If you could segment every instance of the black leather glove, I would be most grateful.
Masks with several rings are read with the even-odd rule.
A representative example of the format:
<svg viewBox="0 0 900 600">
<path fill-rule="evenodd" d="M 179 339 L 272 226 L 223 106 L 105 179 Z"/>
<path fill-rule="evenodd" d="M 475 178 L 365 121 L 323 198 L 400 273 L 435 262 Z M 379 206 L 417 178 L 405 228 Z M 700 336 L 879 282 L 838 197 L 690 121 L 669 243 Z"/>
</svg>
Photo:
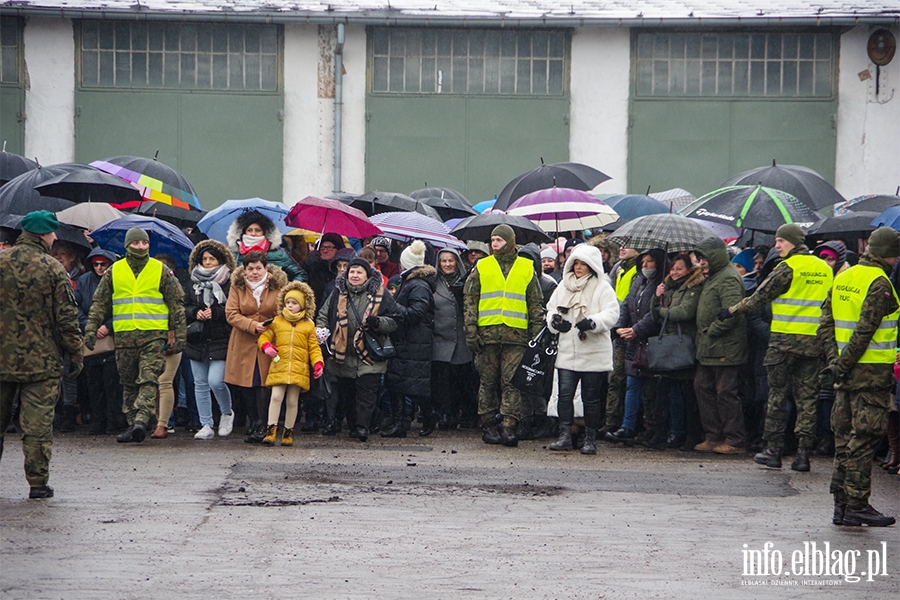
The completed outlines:
<svg viewBox="0 0 900 600">
<path fill-rule="evenodd" d="M 833 389 L 835 384 L 843 378 L 843 374 L 840 371 L 835 363 L 831 363 L 821 371 L 818 377 L 818 381 L 820 389 Z"/>
<path fill-rule="evenodd" d="M 558 313 L 553 315 L 551 319 L 551 323 L 554 328 L 561 333 L 567 332 L 571 330 L 571 323 L 568 321 L 563 319 Z"/>
<path fill-rule="evenodd" d="M 575 326 L 581 333 L 586 331 L 595 329 L 596 325 L 592 319 L 586 318 L 576 323 Z"/>
<path fill-rule="evenodd" d="M 83 362 L 79 361 L 71 360 L 70 361 L 65 377 L 70 380 L 76 380 L 83 369 Z"/>
<path fill-rule="evenodd" d="M 377 330 L 379 326 L 379 317 L 369 315 L 365 320 L 365 328 L 373 330 Z"/>
<path fill-rule="evenodd" d="M 724 321 L 728 319 L 733 317 L 728 307 L 724 307 L 718 312 L 716 316 L 719 321 Z"/>
</svg>

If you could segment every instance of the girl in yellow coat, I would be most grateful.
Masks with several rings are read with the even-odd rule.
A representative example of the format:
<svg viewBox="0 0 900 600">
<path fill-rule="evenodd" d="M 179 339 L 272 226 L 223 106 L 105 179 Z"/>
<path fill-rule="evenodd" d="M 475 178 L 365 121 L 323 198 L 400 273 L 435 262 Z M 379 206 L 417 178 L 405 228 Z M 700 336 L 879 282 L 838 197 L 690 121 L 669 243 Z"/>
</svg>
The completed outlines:
<svg viewBox="0 0 900 600">
<path fill-rule="evenodd" d="M 314 321 L 315 309 L 314 293 L 306 283 L 292 282 L 284 287 L 279 294 L 277 306 L 278 311 L 271 324 L 258 338 L 259 348 L 273 359 L 265 383 L 272 391 L 268 414 L 268 426 L 262 444 L 273 445 L 276 439 L 278 420 L 283 400 L 287 397 L 287 405 L 281 446 L 291 446 L 293 439 L 293 428 L 297 417 L 300 393 L 310 390 L 309 364 L 314 364 L 312 378 L 320 378 L 323 371 L 323 357 L 316 336 Z"/>
</svg>

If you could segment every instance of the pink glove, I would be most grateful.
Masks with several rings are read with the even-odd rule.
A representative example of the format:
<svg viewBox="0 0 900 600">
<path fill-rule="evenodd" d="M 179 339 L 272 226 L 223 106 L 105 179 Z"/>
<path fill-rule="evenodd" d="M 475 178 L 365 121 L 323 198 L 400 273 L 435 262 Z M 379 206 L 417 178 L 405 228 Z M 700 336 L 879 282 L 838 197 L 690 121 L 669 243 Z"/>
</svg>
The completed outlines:
<svg viewBox="0 0 900 600">
<path fill-rule="evenodd" d="M 278 350 L 275 346 L 270 343 L 266 342 L 262 348 L 265 354 L 271 358 L 275 358 L 278 354 Z"/>
<path fill-rule="evenodd" d="M 313 378 L 316 379 L 320 378 L 323 374 L 324 366 L 322 362 L 319 362 L 314 365 L 313 374 Z"/>
</svg>

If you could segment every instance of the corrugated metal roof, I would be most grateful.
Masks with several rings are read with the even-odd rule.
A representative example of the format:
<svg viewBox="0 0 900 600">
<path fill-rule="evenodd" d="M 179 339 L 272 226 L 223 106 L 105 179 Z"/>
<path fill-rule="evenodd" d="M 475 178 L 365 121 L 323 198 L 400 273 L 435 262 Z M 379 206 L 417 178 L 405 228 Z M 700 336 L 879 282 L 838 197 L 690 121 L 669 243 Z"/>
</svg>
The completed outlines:
<svg viewBox="0 0 900 600">
<path fill-rule="evenodd" d="M 798 0 L 445 0 L 115 0 L 0 0 L 0 9 L 5 13 L 43 13 L 70 16 L 102 15 L 111 18 L 118 13 L 131 16 L 156 14 L 173 16 L 208 15 L 294 20 L 359 20 L 390 23 L 430 20 L 436 23 L 446 20 L 465 20 L 474 24 L 480 21 L 496 22 L 539 21 L 550 25 L 558 23 L 579 24 L 627 22 L 651 24 L 658 20 L 702 23 L 706 21 L 740 20 L 747 23 L 788 24 L 796 20 L 830 22 L 838 20 L 845 22 L 852 19 L 896 21 L 900 18 L 900 0 L 857 1 L 825 0 L 810 2 Z"/>
</svg>

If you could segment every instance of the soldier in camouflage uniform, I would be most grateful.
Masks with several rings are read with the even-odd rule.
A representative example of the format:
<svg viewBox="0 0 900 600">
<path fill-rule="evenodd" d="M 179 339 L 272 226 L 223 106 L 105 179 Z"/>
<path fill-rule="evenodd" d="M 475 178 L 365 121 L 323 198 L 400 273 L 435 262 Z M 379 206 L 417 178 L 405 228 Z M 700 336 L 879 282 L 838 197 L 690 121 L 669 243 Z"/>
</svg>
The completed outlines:
<svg viewBox="0 0 900 600">
<path fill-rule="evenodd" d="M 895 524 L 895 518 L 881 514 L 870 505 L 872 463 L 875 451 L 883 437 L 887 427 L 891 390 L 894 386 L 893 365 L 896 354 L 900 301 L 888 277 L 900 254 L 900 232 L 885 227 L 877 230 L 870 237 L 868 249 L 858 264 L 836 278 L 833 289 L 823 307 L 818 334 L 829 362 L 818 378 L 822 388 L 836 388 L 836 397 L 831 416 L 831 423 L 835 436 L 835 455 L 830 491 L 834 497 L 833 524 L 840 525 L 888 526 Z M 849 320 L 846 312 L 850 297 L 863 298 L 859 309 L 851 309 Z M 872 267 L 883 270 L 885 276 L 876 271 Z M 866 291 L 865 281 L 870 282 Z"/>
<path fill-rule="evenodd" d="M 773 309 L 772 330 L 764 362 L 767 372 L 769 391 L 764 429 L 765 449 L 754 456 L 754 461 L 767 467 L 781 468 L 788 400 L 793 398 L 796 414 L 795 433 L 798 440 L 798 449 L 790 469 L 804 472 L 810 470 L 809 454 L 815 443 L 816 421 L 816 403 L 819 391 L 817 375 L 820 368 L 821 349 L 815 334 L 818 310 L 831 284 L 832 271 L 823 260 L 811 256 L 805 242 L 805 234 L 797 224 L 785 224 L 778 229 L 775 236 L 775 247 L 784 259 L 752 295 L 720 313 L 720 318 L 759 312 L 771 305 Z M 783 305 L 788 312 L 807 312 L 811 314 L 780 315 L 776 307 Z"/>
<path fill-rule="evenodd" d="M 154 414 L 158 388 L 158 378 L 164 371 L 166 354 L 182 352 L 186 339 L 186 323 L 183 305 L 184 293 L 174 274 L 163 264 L 158 289 L 168 314 L 168 325 L 163 329 L 155 329 L 139 323 L 134 329 L 122 330 L 122 320 L 113 315 L 113 326 L 116 337 L 116 362 L 124 392 L 123 411 L 130 427 L 116 438 L 118 442 L 142 442 L 146 436 L 146 428 Z M 128 264 L 136 279 L 145 268 L 158 268 L 156 259 L 149 258 L 149 239 L 147 233 L 135 226 L 127 232 L 125 240 L 126 255 L 104 274 L 96 290 L 85 330 L 85 344 L 91 349 L 96 341 L 96 330 L 113 314 L 114 272 L 118 264 Z M 143 315 L 133 315 L 136 319 Z"/>
<path fill-rule="evenodd" d="M 464 292 L 464 319 L 467 345 L 475 356 L 475 364 L 481 379 L 478 397 L 478 409 L 484 428 L 483 440 L 490 444 L 502 443 L 508 446 L 516 446 L 518 442 L 515 432 L 521 409 L 521 392 L 511 384 L 511 380 L 522 359 L 528 341 L 538 333 L 543 326 L 542 292 L 531 262 L 527 259 L 518 257 L 514 230 L 504 223 L 494 228 L 491 237 L 492 257 L 480 259 L 466 281 Z M 508 278 L 518 260 L 523 261 L 531 275 L 527 287 L 517 293 L 524 296 L 527 313 L 527 325 L 524 329 L 503 324 L 479 325 L 479 305 L 482 301 L 482 263 L 493 259 L 498 263 L 503 278 Z M 504 418 L 499 432 L 496 423 L 497 409 Z M 498 399 L 498 389 L 502 395 Z"/>
<path fill-rule="evenodd" d="M 2 456 L 3 437 L 11 418 L 13 400 L 18 389 L 20 393 L 25 475 L 31 487 L 29 498 L 48 498 L 53 496 L 53 489 L 48 485 L 49 465 L 52 453 L 52 426 L 63 367 L 63 354 L 71 358 L 67 378 L 75 379 L 82 368 L 82 343 L 72 285 L 62 265 L 49 254 L 58 224 L 56 217 L 46 210 L 28 213 L 21 221 L 23 231 L 13 248 L 0 252 L 0 389 L 0 456 Z"/>
</svg>

